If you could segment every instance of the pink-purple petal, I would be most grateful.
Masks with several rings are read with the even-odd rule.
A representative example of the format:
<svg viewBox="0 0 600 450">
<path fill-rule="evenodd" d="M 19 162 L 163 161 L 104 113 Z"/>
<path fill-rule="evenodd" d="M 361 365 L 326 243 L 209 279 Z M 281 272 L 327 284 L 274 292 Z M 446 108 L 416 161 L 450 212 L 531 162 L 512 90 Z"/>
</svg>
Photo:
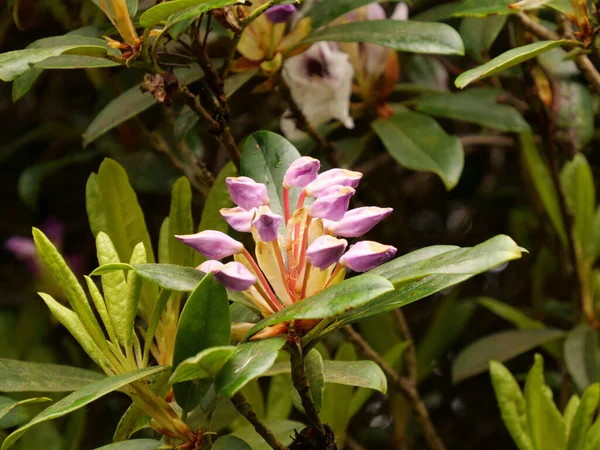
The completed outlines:
<svg viewBox="0 0 600 450">
<path fill-rule="evenodd" d="M 249 211 L 253 208 L 257 208 L 261 206 L 270 204 L 266 186 L 264 184 L 255 182 L 252 178 L 241 176 L 243 177 L 229 177 L 225 180 L 231 197 L 234 203 L 245 210 Z"/>
<path fill-rule="evenodd" d="M 215 278 L 218 281 L 228 289 L 235 291 L 244 291 L 248 289 L 256 282 L 256 278 L 243 264 L 233 261 L 235 262 L 230 262 L 212 271 Z"/>
<path fill-rule="evenodd" d="M 188 245 L 209 259 L 219 260 L 242 252 L 244 248 L 243 245 L 226 234 L 215 230 L 208 230 L 190 235 L 177 235 L 175 237 L 185 244 Z"/>
<path fill-rule="evenodd" d="M 308 213 L 310 217 L 314 218 L 329 219 L 327 220 L 337 221 L 341 220 L 347 211 L 349 206 L 350 198 L 354 195 L 355 191 L 353 188 L 345 186 L 334 186 L 324 191 L 308 208 Z"/>
<path fill-rule="evenodd" d="M 332 236 L 324 235 L 316 239 L 308 248 L 306 252 L 306 256 L 311 265 L 322 270 L 338 262 L 346 249 L 348 242 L 343 239 L 338 239 Z"/>
<path fill-rule="evenodd" d="M 390 208 L 367 207 L 360 207 L 346 212 L 343 218 L 337 222 L 332 222 L 328 221 L 326 224 L 326 231 L 331 235 L 351 238 L 360 237 L 369 231 L 375 226 L 390 215 L 394 209 Z"/>
<path fill-rule="evenodd" d="M 394 257 L 397 251 L 395 247 L 371 241 L 361 241 L 351 247 L 340 259 L 340 264 L 356 272 L 364 272 L 372 269 L 388 261 Z"/>
<path fill-rule="evenodd" d="M 316 179 L 320 168 L 320 161 L 311 157 L 301 157 L 293 162 L 288 168 L 284 177 L 283 184 L 284 188 L 296 187 L 303 188 Z"/>
<path fill-rule="evenodd" d="M 362 177 L 362 173 L 343 169 L 335 168 L 337 169 L 331 169 L 322 173 L 312 182 L 305 187 L 306 194 L 310 197 L 319 197 L 328 189 L 334 186 L 345 186 L 355 188 L 357 187 Z"/>
<path fill-rule="evenodd" d="M 220 210 L 220 214 L 231 227 L 235 230 L 241 232 L 251 232 L 252 220 L 257 210 L 254 208 L 248 211 L 238 206 L 233 208 L 223 208 Z"/>
</svg>

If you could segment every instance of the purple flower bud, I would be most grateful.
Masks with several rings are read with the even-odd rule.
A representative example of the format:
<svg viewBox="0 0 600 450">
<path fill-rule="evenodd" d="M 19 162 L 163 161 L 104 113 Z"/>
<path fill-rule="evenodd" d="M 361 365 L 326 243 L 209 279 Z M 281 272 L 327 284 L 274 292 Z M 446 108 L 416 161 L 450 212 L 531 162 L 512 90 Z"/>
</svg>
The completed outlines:
<svg viewBox="0 0 600 450">
<path fill-rule="evenodd" d="M 253 208 L 269 204 L 269 199 L 266 186 L 264 184 L 255 182 L 252 178 L 243 177 L 229 177 L 225 180 L 231 197 L 234 203 L 245 210 L 249 211 Z"/>
<path fill-rule="evenodd" d="M 283 23 L 287 22 L 296 11 L 295 6 L 290 4 L 286 4 L 284 5 L 277 5 L 270 8 L 266 11 L 266 15 L 268 20 L 272 23 L 276 24 Z"/>
<path fill-rule="evenodd" d="M 393 210 L 392 208 L 366 207 L 362 207 L 348 211 L 340 221 L 336 222 L 328 221 L 325 224 L 326 230 L 330 235 L 352 238 L 361 236 L 369 231 L 376 225 L 391 214 Z"/>
<path fill-rule="evenodd" d="M 13 254 L 16 259 L 24 262 L 27 266 L 29 271 L 36 277 L 39 273 L 40 269 L 38 260 L 36 247 L 32 238 L 27 238 L 18 236 L 14 236 L 5 241 L 4 246 L 5 249 Z"/>
<path fill-rule="evenodd" d="M 256 212 L 254 208 L 248 211 L 240 207 L 236 207 L 232 208 L 221 208 L 220 213 L 227 223 L 235 230 L 241 232 L 250 232 L 251 228 L 252 220 Z"/>
<path fill-rule="evenodd" d="M 311 265 L 320 269 L 320 270 L 324 270 L 328 267 L 338 262 L 346 249 L 348 242 L 343 239 L 338 239 L 329 235 L 323 235 L 316 239 L 307 249 L 306 256 Z"/>
<path fill-rule="evenodd" d="M 351 247 L 340 259 L 340 264 L 356 272 L 364 272 L 374 268 L 388 261 L 395 256 L 397 250 L 394 246 L 385 245 L 371 241 L 361 241 Z"/>
<path fill-rule="evenodd" d="M 256 277 L 241 263 L 233 261 L 228 263 L 217 269 L 212 271 L 215 278 L 218 281 L 228 289 L 235 291 L 244 291 L 250 288 L 256 281 Z"/>
<path fill-rule="evenodd" d="M 216 260 L 207 260 L 196 268 L 198 270 L 207 274 L 212 272 L 221 268 L 224 264 Z"/>
<path fill-rule="evenodd" d="M 324 191 L 308 208 L 308 213 L 311 218 L 320 218 L 335 221 L 341 220 L 348 209 L 350 199 L 356 190 L 351 187 L 343 186 L 334 186 Z"/>
<path fill-rule="evenodd" d="M 269 207 L 264 206 L 259 209 L 258 213 L 252 223 L 252 224 L 257 231 L 262 241 L 267 242 L 271 242 L 278 238 L 278 229 L 282 221 L 282 217 L 272 212 Z"/>
<path fill-rule="evenodd" d="M 324 191 L 336 185 L 356 188 L 358 185 L 362 177 L 362 173 L 343 169 L 335 168 L 337 169 L 331 169 L 322 173 L 312 182 L 305 187 L 306 194 L 310 197 L 318 197 L 322 195 Z"/>
<path fill-rule="evenodd" d="M 209 259 L 219 260 L 242 252 L 244 248 L 243 245 L 226 234 L 215 230 L 208 230 L 190 235 L 176 235 L 175 237 L 185 244 L 191 247 Z"/>
<path fill-rule="evenodd" d="M 293 162 L 286 171 L 283 182 L 283 186 L 288 189 L 291 187 L 296 187 L 303 188 L 316 179 L 320 168 L 320 161 L 314 158 L 308 157 L 301 157 Z"/>
</svg>

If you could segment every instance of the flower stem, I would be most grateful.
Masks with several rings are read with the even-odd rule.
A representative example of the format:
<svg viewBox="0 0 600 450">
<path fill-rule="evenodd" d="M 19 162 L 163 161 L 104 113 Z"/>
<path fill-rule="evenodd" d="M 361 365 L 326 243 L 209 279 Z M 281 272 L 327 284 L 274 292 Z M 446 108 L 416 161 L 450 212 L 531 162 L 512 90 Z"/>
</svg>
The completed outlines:
<svg viewBox="0 0 600 450">
<path fill-rule="evenodd" d="M 309 230 L 311 223 L 312 219 L 309 215 L 307 217 L 305 225 L 302 236 L 302 242 L 301 246 L 299 250 L 300 254 L 299 255 L 299 263 L 298 267 L 301 269 L 305 265 L 306 259 L 306 251 L 308 246 Z"/>
<path fill-rule="evenodd" d="M 274 312 L 284 309 L 281 304 L 277 299 L 270 285 L 264 275 L 262 271 L 250 253 L 244 248 L 243 253 L 252 267 L 260 281 L 268 297 L 265 299 L 273 309 Z"/>
<path fill-rule="evenodd" d="M 286 226 L 290 219 L 290 214 L 289 193 L 289 189 L 288 189 L 284 187 L 283 190 L 284 211 L 284 214 Z"/>
</svg>

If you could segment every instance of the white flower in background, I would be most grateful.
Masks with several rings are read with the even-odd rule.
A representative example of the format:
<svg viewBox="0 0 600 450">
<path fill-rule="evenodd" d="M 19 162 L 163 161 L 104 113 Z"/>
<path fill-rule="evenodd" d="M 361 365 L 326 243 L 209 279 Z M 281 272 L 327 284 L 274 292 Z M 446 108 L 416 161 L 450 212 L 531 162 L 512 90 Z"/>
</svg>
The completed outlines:
<svg viewBox="0 0 600 450">
<path fill-rule="evenodd" d="M 302 54 L 287 59 L 283 67 L 283 78 L 290 88 L 292 97 L 302 110 L 310 124 L 316 128 L 332 119 L 340 120 L 346 128 L 354 128 L 354 123 L 349 112 L 354 70 L 347 54 L 338 50 L 335 44 L 323 42 L 315 44 Z M 297 129 L 295 121 L 288 110 L 281 119 L 281 128 L 285 136 L 291 140 L 297 140 L 305 137 L 305 133 Z"/>
</svg>

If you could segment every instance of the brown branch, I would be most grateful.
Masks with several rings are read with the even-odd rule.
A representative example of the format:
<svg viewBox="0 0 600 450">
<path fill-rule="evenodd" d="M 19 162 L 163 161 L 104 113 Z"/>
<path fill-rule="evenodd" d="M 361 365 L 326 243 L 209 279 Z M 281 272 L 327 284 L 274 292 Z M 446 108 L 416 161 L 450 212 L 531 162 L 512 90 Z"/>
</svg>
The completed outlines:
<svg viewBox="0 0 600 450">
<path fill-rule="evenodd" d="M 577 56 L 575 60 L 575 64 L 596 93 L 600 95 L 600 74 L 596 68 L 587 56 L 582 54 Z M 524 13 L 518 13 L 516 16 L 524 28 L 529 31 L 537 37 L 544 40 L 557 40 L 561 39 L 560 35 L 536 22 Z"/>
<path fill-rule="evenodd" d="M 269 446 L 275 450 L 288 450 L 274 435 L 272 431 L 263 424 L 258 417 L 247 400 L 242 394 L 238 392 L 231 399 L 232 403 L 239 413 L 243 415 L 253 426 L 257 433 L 266 441 Z"/>
<path fill-rule="evenodd" d="M 393 311 L 402 338 L 407 342 L 407 346 L 404 352 L 404 361 L 406 365 L 406 373 L 410 381 L 416 386 L 417 383 L 418 369 L 416 354 L 416 350 L 413 338 L 405 316 L 399 307 L 398 308 Z"/>
<path fill-rule="evenodd" d="M 397 391 L 402 392 L 409 402 L 429 446 L 433 450 L 445 450 L 446 448 L 439 436 L 431 420 L 428 412 L 421 398 L 415 385 L 409 378 L 401 376 L 384 360 L 382 356 L 378 353 L 350 326 L 345 326 L 342 329 L 348 340 L 354 344 L 367 358 L 377 363 L 386 375 L 388 379 Z"/>
</svg>

